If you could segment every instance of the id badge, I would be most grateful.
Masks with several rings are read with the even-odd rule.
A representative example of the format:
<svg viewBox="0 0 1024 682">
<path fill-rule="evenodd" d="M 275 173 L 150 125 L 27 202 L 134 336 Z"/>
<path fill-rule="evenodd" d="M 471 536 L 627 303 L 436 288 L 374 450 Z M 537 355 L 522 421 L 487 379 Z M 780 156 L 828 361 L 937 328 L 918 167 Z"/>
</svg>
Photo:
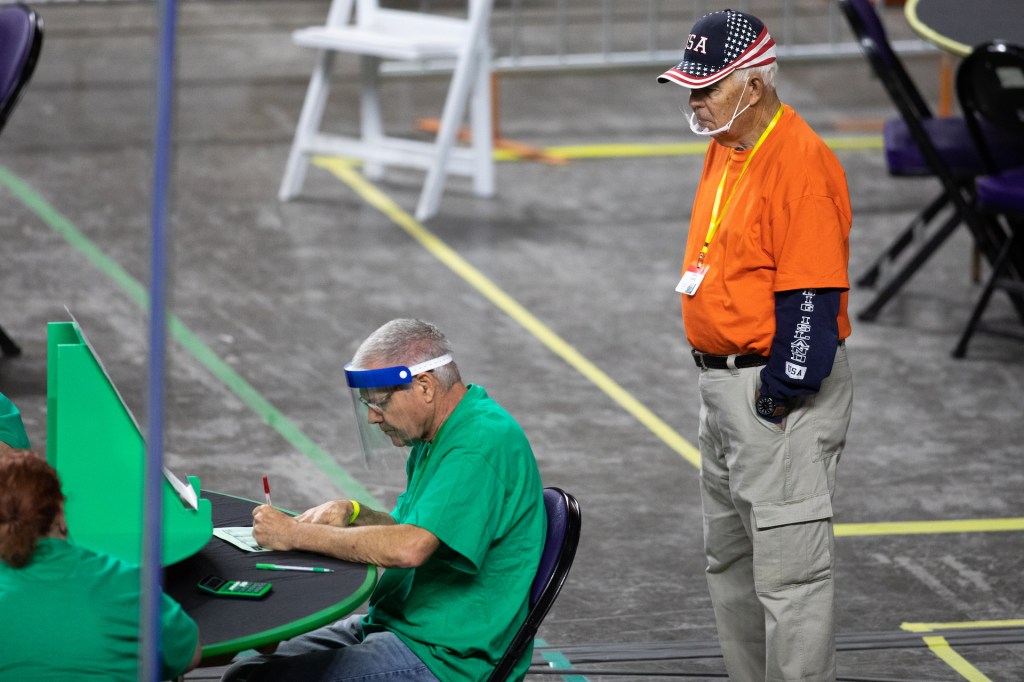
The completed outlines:
<svg viewBox="0 0 1024 682">
<path fill-rule="evenodd" d="M 692 297 L 697 291 L 701 283 L 709 268 L 709 265 L 698 266 L 692 263 L 686 270 L 675 289 L 675 291 Z"/>
</svg>

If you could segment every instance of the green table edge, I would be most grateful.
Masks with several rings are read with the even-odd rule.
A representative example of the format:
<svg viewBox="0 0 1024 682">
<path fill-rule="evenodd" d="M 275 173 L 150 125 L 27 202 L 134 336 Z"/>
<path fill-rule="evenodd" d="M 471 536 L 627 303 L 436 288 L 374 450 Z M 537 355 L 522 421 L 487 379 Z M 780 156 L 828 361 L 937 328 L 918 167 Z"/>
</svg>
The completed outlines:
<svg viewBox="0 0 1024 682">
<path fill-rule="evenodd" d="M 352 613 L 356 607 L 367 599 L 377 583 L 377 566 L 367 565 L 367 576 L 359 588 L 343 601 L 285 625 L 242 637 L 201 647 L 203 660 L 219 657 L 283 641 L 311 630 L 336 621 Z M 259 502 L 243 496 L 217 492 L 218 495 L 229 497 L 259 504 Z M 295 512 L 274 507 L 294 516 Z"/>
<path fill-rule="evenodd" d="M 357 590 L 346 599 L 332 606 L 285 625 L 235 639 L 202 647 L 202 658 L 207 659 L 240 652 L 285 640 L 338 620 L 352 613 L 356 607 L 367 599 L 376 584 L 377 570 L 376 566 L 368 565 L 366 578 Z"/>
</svg>

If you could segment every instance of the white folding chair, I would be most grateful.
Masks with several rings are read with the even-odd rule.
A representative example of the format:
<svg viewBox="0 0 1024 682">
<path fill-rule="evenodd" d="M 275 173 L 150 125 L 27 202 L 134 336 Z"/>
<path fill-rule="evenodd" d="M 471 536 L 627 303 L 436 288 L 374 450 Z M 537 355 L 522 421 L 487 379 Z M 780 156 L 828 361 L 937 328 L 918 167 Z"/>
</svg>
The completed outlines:
<svg viewBox="0 0 1024 682">
<path fill-rule="evenodd" d="M 472 176 L 474 194 L 491 197 L 495 190 L 493 161 L 488 24 L 493 0 L 467 0 L 468 10 L 464 19 L 421 12 L 381 8 L 375 0 L 332 0 L 326 25 L 300 29 L 293 34 L 294 44 L 319 50 L 278 196 L 284 202 L 300 193 L 311 155 L 343 156 L 363 160 L 365 176 L 378 180 L 388 165 L 419 168 L 427 170 L 415 217 L 423 221 L 436 215 L 447 174 Z M 419 61 L 429 59 L 454 59 L 454 66 L 436 138 L 431 142 L 388 136 L 383 129 L 379 91 L 381 63 L 385 60 Z M 323 133 L 320 128 L 329 91 L 334 56 L 338 51 L 360 55 L 361 134 L 359 138 Z M 466 114 L 468 103 L 472 141 L 470 146 L 457 145 L 458 130 Z M 354 3 L 356 16 L 350 22 Z"/>
</svg>

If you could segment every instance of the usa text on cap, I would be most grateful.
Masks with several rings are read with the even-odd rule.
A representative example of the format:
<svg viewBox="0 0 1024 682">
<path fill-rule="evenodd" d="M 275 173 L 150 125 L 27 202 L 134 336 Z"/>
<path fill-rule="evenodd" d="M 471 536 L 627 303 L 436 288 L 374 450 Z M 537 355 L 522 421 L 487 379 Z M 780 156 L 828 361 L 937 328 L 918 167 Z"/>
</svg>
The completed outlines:
<svg viewBox="0 0 1024 682">
<path fill-rule="evenodd" d="M 738 69 L 762 66 L 776 61 L 775 42 L 762 22 L 752 15 L 730 9 L 704 15 L 694 26 L 688 38 L 682 62 L 663 73 L 657 80 L 662 83 L 672 82 L 688 88 L 699 89 L 712 84 Z"/>
</svg>

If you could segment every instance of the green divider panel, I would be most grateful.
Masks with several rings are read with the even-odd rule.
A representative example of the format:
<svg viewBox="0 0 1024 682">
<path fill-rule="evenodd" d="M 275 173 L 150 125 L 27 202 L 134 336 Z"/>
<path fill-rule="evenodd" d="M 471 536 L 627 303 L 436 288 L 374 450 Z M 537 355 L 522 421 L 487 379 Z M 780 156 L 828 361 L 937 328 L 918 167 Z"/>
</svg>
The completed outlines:
<svg viewBox="0 0 1024 682">
<path fill-rule="evenodd" d="M 109 554 L 138 564 L 142 553 L 144 485 L 146 448 L 138 425 L 76 322 L 50 322 L 48 327 L 47 428 L 47 459 L 59 474 L 66 499 L 65 507 L 70 539 L 76 544 Z M 166 478 L 163 482 L 163 564 L 172 564 L 199 551 L 212 536 L 211 502 L 200 498 L 197 511 L 187 507 Z M 189 483 L 199 497 L 200 481 L 189 476 Z"/>
</svg>

